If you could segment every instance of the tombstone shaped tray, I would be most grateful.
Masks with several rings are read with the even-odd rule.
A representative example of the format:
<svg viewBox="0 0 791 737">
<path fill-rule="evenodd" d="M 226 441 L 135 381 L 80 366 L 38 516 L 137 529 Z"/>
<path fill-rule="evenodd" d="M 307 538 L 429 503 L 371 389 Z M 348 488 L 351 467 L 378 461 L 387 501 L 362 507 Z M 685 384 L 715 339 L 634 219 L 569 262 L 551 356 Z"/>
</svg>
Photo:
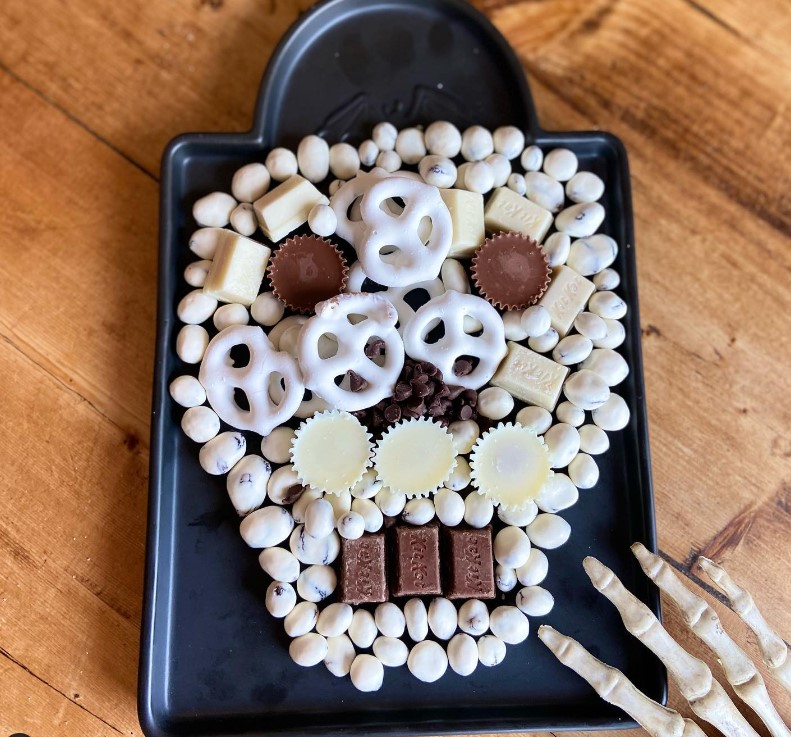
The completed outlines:
<svg viewBox="0 0 791 737">
<path fill-rule="evenodd" d="M 633 229 L 627 156 L 619 140 L 604 132 L 551 133 L 540 130 L 523 70 L 505 40 L 481 14 L 458 0 L 328 0 L 307 11 L 284 38 L 273 55 L 260 90 L 253 130 L 244 134 L 190 134 L 172 141 L 162 163 L 158 327 L 153 403 L 147 560 L 139 687 L 139 716 L 146 735 L 314 735 L 433 734 L 466 732 L 580 730 L 635 726 L 623 713 L 601 701 L 584 681 L 556 661 L 534 633 L 541 620 L 582 641 L 593 653 L 624 671 L 640 688 L 659 701 L 666 697 L 666 676 L 658 660 L 624 630 L 613 607 L 589 583 L 580 563 L 590 553 L 610 565 L 632 591 L 658 613 L 659 598 L 630 555 L 629 544 L 639 540 L 655 551 L 654 517 L 641 355 Z M 467 679 L 448 671 L 436 684 L 422 684 L 404 668 L 388 669 L 382 690 L 364 695 L 320 666 L 302 669 L 291 661 L 282 622 L 271 617 L 262 603 L 266 582 L 254 554 L 240 538 L 236 516 L 225 492 L 225 478 L 208 476 L 197 463 L 198 447 L 179 430 L 180 409 L 169 399 L 168 383 L 184 369 L 175 353 L 176 303 L 189 290 L 181 275 L 191 256 L 185 244 L 195 225 L 190 212 L 195 199 L 212 190 L 229 191 L 231 176 L 240 165 L 259 159 L 275 144 L 294 148 L 304 134 L 319 133 L 332 142 L 348 139 L 357 143 L 370 135 L 372 124 L 386 119 L 401 127 L 445 118 L 461 128 L 476 122 L 490 128 L 513 123 L 544 149 L 565 146 L 576 152 L 584 169 L 595 171 L 606 181 L 604 230 L 622 246 L 615 266 L 623 278 L 618 291 L 629 304 L 623 353 L 632 371 L 619 390 L 631 408 L 631 425 L 611 437 L 611 449 L 599 458 L 601 481 L 563 515 L 573 527 L 570 542 L 548 554 L 551 572 L 545 584 L 557 601 L 549 617 L 533 621 L 528 641 L 508 648 L 505 662 L 493 668 L 480 667 Z"/>
</svg>

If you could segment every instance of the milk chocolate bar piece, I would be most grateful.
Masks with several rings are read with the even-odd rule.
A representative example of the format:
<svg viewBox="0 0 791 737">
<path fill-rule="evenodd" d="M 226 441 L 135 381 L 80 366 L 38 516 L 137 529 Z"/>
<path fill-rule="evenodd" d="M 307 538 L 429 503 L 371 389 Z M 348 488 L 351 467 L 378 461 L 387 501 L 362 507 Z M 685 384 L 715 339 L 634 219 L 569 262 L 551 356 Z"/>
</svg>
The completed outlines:
<svg viewBox="0 0 791 737">
<path fill-rule="evenodd" d="M 504 389 L 516 398 L 528 403 L 537 405 L 551 412 L 555 409 L 564 382 L 569 372 L 568 368 L 517 343 L 510 341 L 508 345 L 508 352 L 489 383 Z"/>
<path fill-rule="evenodd" d="M 437 525 L 413 526 L 397 526 L 393 528 L 394 548 L 393 563 L 394 567 L 392 592 L 394 596 L 416 596 L 442 593 L 440 572 L 439 549 L 439 531 Z"/>
<path fill-rule="evenodd" d="M 384 533 L 377 533 L 363 536 L 355 540 L 341 539 L 340 588 L 341 601 L 349 604 L 374 603 L 385 602 L 389 599 L 386 570 L 386 550 Z"/>
<path fill-rule="evenodd" d="M 450 599 L 465 599 L 469 598 L 488 599 L 494 598 L 495 594 L 494 568 L 492 546 L 492 527 L 488 526 L 481 529 L 446 528 L 446 578 L 445 595 Z"/>
</svg>

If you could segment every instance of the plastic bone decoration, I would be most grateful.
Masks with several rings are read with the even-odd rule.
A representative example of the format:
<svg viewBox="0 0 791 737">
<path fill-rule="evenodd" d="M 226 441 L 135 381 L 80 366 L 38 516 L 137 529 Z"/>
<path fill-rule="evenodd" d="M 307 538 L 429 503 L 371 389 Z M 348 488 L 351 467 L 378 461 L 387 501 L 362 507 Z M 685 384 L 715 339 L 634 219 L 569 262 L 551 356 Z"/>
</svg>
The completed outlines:
<svg viewBox="0 0 791 737">
<path fill-rule="evenodd" d="M 595 588 L 615 605 L 627 629 L 660 658 L 696 716 L 714 726 L 726 737 L 757 737 L 757 733 L 742 715 L 704 662 L 686 652 L 670 636 L 650 610 L 627 590 L 612 571 L 595 558 L 589 557 L 582 563 Z M 636 542 L 631 548 L 644 572 L 678 608 L 691 631 L 709 647 L 721 664 L 726 678 L 739 698 L 755 712 L 773 737 L 791 737 L 791 733 L 771 701 L 762 677 L 749 657 L 724 630 L 717 614 L 704 600 L 687 589 L 666 562 Z M 673 710 L 662 706 L 642 693 L 618 670 L 596 659 L 580 643 L 549 626 L 539 627 L 538 636 L 560 661 L 587 681 L 604 700 L 621 708 L 654 737 L 702 737 L 705 733 L 696 723 Z M 733 581 L 724 568 L 702 556 L 697 562 L 717 589 L 728 598 L 732 608 L 756 635 L 762 659 L 774 678 L 791 694 L 791 650 L 768 625 L 748 592 Z"/>
</svg>

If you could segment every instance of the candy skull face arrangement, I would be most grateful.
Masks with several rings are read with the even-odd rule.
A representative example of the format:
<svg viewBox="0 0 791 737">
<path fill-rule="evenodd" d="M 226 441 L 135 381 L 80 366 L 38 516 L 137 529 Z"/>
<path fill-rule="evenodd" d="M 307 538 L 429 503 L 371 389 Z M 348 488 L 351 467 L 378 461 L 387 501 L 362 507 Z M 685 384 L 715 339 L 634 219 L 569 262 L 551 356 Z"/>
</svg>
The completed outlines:
<svg viewBox="0 0 791 737">
<path fill-rule="evenodd" d="M 599 480 L 595 456 L 609 449 L 607 432 L 620 430 L 629 422 L 629 407 L 611 388 L 628 377 L 628 364 L 616 350 L 624 340 L 625 304 L 617 295 L 616 241 L 597 231 L 604 221 L 604 183 L 596 174 L 580 171 L 573 152 L 529 145 L 516 127 L 458 129 L 446 122 L 399 131 L 386 122 L 357 148 L 308 136 L 295 152 L 274 148 L 263 163 L 249 163 L 234 174 L 230 194 L 214 191 L 196 202 L 192 212 L 199 226 L 188 246 L 201 259 L 187 266 L 184 279 L 193 287 L 176 308 L 183 324 L 175 345 L 181 360 L 198 368 L 173 379 L 170 394 L 184 408 L 183 431 L 200 445 L 199 462 L 209 474 L 226 475 L 229 497 L 241 519 L 241 538 L 260 553 L 261 568 L 271 578 L 264 604 L 292 639 L 289 652 L 299 666 L 320 664 L 365 692 L 382 687 L 385 667 L 407 666 L 416 678 L 431 683 L 450 669 L 461 676 L 502 661 L 509 646 L 528 639 L 530 618 L 547 616 L 555 601 L 543 583 L 550 564 L 546 552 L 567 542 L 571 529 L 560 514 Z"/>
</svg>

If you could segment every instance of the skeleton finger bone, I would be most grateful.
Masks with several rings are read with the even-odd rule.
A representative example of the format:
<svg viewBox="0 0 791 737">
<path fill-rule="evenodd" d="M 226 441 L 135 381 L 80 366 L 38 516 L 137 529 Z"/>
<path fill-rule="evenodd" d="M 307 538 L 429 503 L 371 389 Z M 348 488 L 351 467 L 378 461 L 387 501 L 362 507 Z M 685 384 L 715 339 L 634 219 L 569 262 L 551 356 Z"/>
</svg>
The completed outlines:
<svg viewBox="0 0 791 737">
<path fill-rule="evenodd" d="M 697 563 L 713 582 L 716 588 L 724 594 L 730 601 L 732 608 L 754 633 L 757 637 L 762 659 L 776 680 L 781 683 L 786 690 L 791 694 L 791 651 L 786 644 L 768 624 L 755 604 L 750 593 L 736 583 L 724 569 L 713 561 L 701 556 Z"/>
<path fill-rule="evenodd" d="M 634 543 L 631 548 L 646 575 L 678 606 L 687 625 L 716 655 L 725 672 L 727 679 L 738 696 L 756 712 L 774 737 L 791 737 L 790 732 L 773 706 L 763 680 L 752 661 L 724 630 L 716 613 L 704 600 L 688 590 L 671 569 L 660 557 L 650 552 L 640 543 Z"/>
<path fill-rule="evenodd" d="M 560 633 L 550 626 L 542 625 L 538 631 L 538 637 L 556 656 L 565 665 L 574 671 L 590 684 L 602 699 L 622 709 L 638 722 L 653 737 L 704 737 L 704 732 L 691 720 L 682 718 L 678 712 L 660 705 L 642 693 L 618 670 L 605 664 L 594 657 L 578 642 Z"/>
<path fill-rule="evenodd" d="M 649 648 L 664 664 L 677 683 L 683 696 L 687 699 L 694 713 L 717 728 L 727 737 L 756 737 L 757 733 L 735 707 L 720 684 L 716 681 L 707 665 L 702 661 L 690 655 L 674 641 L 649 609 L 626 589 L 612 571 L 595 558 L 587 557 L 582 563 L 595 588 L 603 594 L 616 606 L 627 630 Z"/>
</svg>

